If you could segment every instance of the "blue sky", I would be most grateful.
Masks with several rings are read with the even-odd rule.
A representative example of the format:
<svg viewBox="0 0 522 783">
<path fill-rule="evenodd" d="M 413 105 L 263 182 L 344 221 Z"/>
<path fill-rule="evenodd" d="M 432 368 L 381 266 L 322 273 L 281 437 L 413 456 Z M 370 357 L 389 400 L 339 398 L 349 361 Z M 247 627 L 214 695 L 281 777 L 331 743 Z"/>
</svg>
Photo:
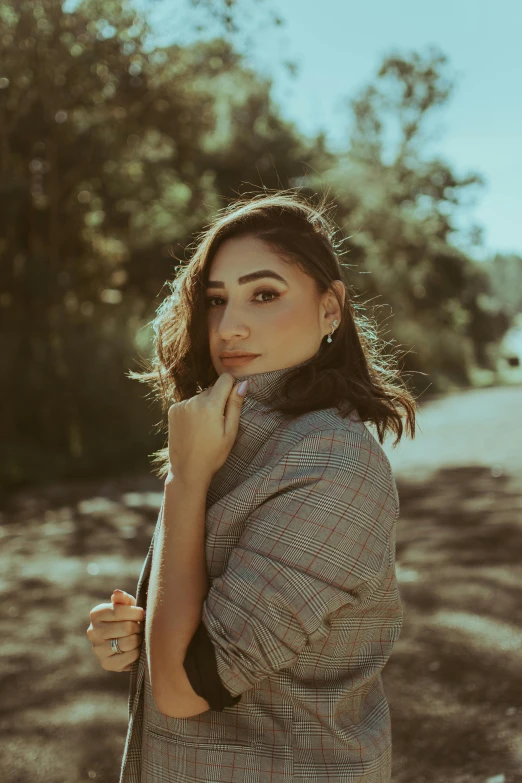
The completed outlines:
<svg viewBox="0 0 522 783">
<path fill-rule="evenodd" d="M 246 44 L 237 38 L 237 44 L 255 68 L 273 77 L 273 95 L 283 115 L 293 120 L 307 136 L 323 128 L 332 147 L 342 144 L 347 134 L 349 115 L 342 102 L 353 97 L 373 78 L 384 56 L 393 50 L 424 53 L 431 43 L 448 56 L 447 73 L 457 82 L 448 103 L 433 113 L 425 128 L 433 137 L 424 148 L 424 155 L 438 154 L 446 159 L 460 176 L 477 171 L 485 177 L 485 187 L 473 189 L 474 200 L 463 210 L 457 225 L 463 229 L 477 222 L 483 227 L 485 249 L 472 252 L 479 259 L 489 252 L 522 252 L 522 57 L 522 0 L 439 0 L 432 4 L 411 0 L 238 0 L 239 9 L 245 8 L 244 27 L 251 39 Z M 182 21 L 188 10 L 188 0 L 138 0 L 135 5 L 145 11 L 149 22 L 157 29 L 157 44 L 183 41 Z M 297 62 L 299 73 L 292 79 L 282 64 L 286 60 Z M 269 24 L 269 11 L 276 12 L 286 23 L 277 29 Z M 190 10 L 188 18 L 196 19 L 196 12 Z"/>
</svg>

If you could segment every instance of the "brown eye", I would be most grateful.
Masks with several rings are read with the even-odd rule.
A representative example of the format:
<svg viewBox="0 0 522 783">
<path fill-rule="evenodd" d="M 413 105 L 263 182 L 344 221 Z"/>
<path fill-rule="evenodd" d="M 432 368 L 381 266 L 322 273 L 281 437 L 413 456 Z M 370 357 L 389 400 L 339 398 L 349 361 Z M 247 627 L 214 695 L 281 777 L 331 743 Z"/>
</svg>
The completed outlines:
<svg viewBox="0 0 522 783">
<path fill-rule="evenodd" d="M 258 301 L 254 304 L 268 304 L 280 297 L 279 293 L 269 289 L 263 289 L 253 293 L 254 298 L 263 294 L 269 294 L 272 298 L 262 301 Z M 222 297 L 216 297 L 207 297 L 206 302 L 206 308 L 212 308 L 220 306 L 222 305 L 214 304 L 212 303 L 216 300 L 224 301 Z"/>
<path fill-rule="evenodd" d="M 271 299 L 258 302 L 258 304 L 267 304 L 273 301 L 279 297 L 278 293 L 271 290 L 266 289 L 262 289 L 264 290 L 259 291 L 254 294 L 254 297 L 264 294 L 267 294 L 274 298 Z"/>
</svg>

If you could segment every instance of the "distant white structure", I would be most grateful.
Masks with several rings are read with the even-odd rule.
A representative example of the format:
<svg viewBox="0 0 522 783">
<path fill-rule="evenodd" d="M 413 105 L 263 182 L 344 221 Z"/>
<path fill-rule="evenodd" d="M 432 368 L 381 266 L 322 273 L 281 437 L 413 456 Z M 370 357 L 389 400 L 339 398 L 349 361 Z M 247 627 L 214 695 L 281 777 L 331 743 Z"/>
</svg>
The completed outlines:
<svg viewBox="0 0 522 783">
<path fill-rule="evenodd" d="M 522 312 L 516 316 L 513 326 L 504 336 L 499 346 L 498 361 L 498 371 L 503 378 L 513 380 L 522 380 Z"/>
</svg>

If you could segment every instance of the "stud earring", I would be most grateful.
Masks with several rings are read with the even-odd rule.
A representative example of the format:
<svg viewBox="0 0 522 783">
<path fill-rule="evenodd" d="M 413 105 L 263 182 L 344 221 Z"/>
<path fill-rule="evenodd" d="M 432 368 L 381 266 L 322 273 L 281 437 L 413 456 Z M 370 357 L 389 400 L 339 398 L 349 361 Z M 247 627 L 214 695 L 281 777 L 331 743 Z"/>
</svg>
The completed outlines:
<svg viewBox="0 0 522 783">
<path fill-rule="evenodd" d="M 332 331 L 331 332 L 327 339 L 327 342 L 330 343 L 332 342 L 332 336 L 338 323 L 338 320 L 336 319 L 331 326 Z"/>
</svg>

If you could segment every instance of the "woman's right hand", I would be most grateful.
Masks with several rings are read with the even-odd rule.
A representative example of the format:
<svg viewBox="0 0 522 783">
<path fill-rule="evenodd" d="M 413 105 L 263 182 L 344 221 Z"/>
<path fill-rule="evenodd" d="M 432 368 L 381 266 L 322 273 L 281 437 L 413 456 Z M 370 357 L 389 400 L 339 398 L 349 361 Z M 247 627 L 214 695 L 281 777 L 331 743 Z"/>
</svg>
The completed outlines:
<svg viewBox="0 0 522 783">
<path fill-rule="evenodd" d="M 145 609 L 136 606 L 136 597 L 122 591 L 115 591 L 111 597 L 111 603 L 102 603 L 93 608 L 90 612 L 91 622 L 86 632 L 95 654 L 105 670 L 121 672 L 130 670 L 134 661 L 139 657 L 143 638 L 143 621 L 145 617 Z M 110 643 L 110 639 L 118 638 L 118 644 L 123 654 L 113 652 Z"/>
</svg>

